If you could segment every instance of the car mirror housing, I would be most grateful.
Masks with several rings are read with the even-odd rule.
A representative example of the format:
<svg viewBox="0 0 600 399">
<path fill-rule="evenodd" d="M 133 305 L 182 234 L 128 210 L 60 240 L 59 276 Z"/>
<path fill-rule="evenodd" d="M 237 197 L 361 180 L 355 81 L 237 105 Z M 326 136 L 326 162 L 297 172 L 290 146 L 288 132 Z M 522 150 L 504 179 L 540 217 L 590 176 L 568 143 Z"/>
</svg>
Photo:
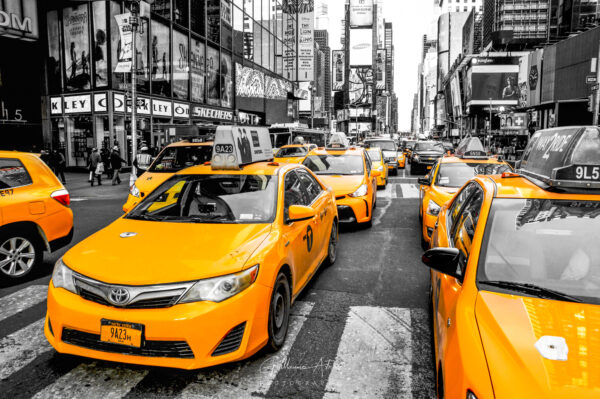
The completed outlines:
<svg viewBox="0 0 600 399">
<path fill-rule="evenodd" d="M 381 172 L 377 170 L 372 170 L 371 175 L 371 176 L 376 177 L 377 177 L 381 176 Z"/>
<path fill-rule="evenodd" d="M 418 177 L 417 183 L 420 185 L 430 185 L 431 183 L 429 178 L 425 177 L 420 177 L 419 179 Z"/>
<path fill-rule="evenodd" d="M 300 205 L 291 205 L 289 208 L 289 215 L 287 221 L 289 223 L 300 221 L 308 220 L 312 218 L 316 215 L 316 211 L 312 207 Z"/>
<path fill-rule="evenodd" d="M 422 256 L 422 261 L 425 265 L 434 270 L 458 279 L 462 281 L 463 278 L 461 269 L 458 267 L 459 255 L 459 250 L 455 248 L 436 247 L 425 252 Z"/>
</svg>

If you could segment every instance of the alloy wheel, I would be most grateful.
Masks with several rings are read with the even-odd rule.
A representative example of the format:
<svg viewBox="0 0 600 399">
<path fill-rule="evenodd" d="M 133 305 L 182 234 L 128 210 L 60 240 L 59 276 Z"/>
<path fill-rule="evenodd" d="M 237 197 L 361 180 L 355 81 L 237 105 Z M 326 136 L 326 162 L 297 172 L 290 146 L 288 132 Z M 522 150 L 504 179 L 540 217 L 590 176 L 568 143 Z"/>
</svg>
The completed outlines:
<svg viewBox="0 0 600 399">
<path fill-rule="evenodd" d="M 36 260 L 35 248 L 32 242 L 25 238 L 21 237 L 12 237 L 4 241 L 0 247 L 0 271 L 5 274 L 13 278 L 21 276 L 29 272 L 34 265 Z"/>
</svg>

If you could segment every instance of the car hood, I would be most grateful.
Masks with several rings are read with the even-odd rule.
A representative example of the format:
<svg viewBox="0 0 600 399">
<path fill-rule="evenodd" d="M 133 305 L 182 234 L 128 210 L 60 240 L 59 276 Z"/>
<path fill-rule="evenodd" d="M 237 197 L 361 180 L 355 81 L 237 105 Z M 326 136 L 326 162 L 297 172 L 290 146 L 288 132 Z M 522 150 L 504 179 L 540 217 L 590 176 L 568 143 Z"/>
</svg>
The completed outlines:
<svg viewBox="0 0 600 399">
<path fill-rule="evenodd" d="M 302 162 L 305 158 L 305 156 L 300 156 L 302 157 L 288 157 L 274 158 L 274 162 L 282 163 L 286 163 L 297 164 L 302 163 Z"/>
<path fill-rule="evenodd" d="M 364 181 L 364 175 L 318 175 L 319 179 L 328 186 L 332 188 L 334 192 L 335 196 L 346 195 L 355 192 L 360 186 Z"/>
<path fill-rule="evenodd" d="M 433 185 L 431 193 L 432 193 L 432 199 L 441 206 L 451 199 L 458 190 L 458 188 L 450 187 L 442 187 Z"/>
<path fill-rule="evenodd" d="M 162 284 L 208 278 L 240 271 L 254 251 L 267 237 L 271 230 L 271 224 L 215 224 L 177 223 L 133 220 L 121 218 L 73 247 L 63 257 L 65 264 L 82 275 L 107 283 L 135 285 Z M 121 233 L 135 233 L 132 237 L 122 238 Z"/>
<path fill-rule="evenodd" d="M 443 153 L 435 151 L 416 151 L 412 154 L 415 155 L 429 157 L 439 157 L 443 156 Z"/>
<path fill-rule="evenodd" d="M 174 175 L 174 173 L 159 173 L 145 172 L 134 182 L 139 191 L 146 195 L 148 194 L 161 184 L 163 183 Z"/>
<path fill-rule="evenodd" d="M 482 340 L 495 395 L 499 398 L 514 397 L 518 390 L 518 397 L 561 398 L 570 397 L 585 398 L 598 397 L 600 393 L 600 374 L 596 369 L 600 355 L 600 345 L 597 338 L 600 327 L 600 306 L 510 295 L 481 291 L 478 295 L 476 306 L 476 317 Z M 568 349 L 567 360 L 551 360 L 542 356 L 536 345 L 543 348 L 547 338 L 539 340 L 543 337 L 560 337 L 565 339 Z"/>
</svg>

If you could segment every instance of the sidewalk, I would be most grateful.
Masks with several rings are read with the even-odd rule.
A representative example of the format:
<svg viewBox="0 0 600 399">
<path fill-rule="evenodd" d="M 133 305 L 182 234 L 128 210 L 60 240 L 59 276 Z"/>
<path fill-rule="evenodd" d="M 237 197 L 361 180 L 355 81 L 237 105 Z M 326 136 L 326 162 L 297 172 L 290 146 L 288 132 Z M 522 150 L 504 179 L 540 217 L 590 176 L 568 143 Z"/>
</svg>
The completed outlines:
<svg viewBox="0 0 600 399">
<path fill-rule="evenodd" d="M 69 192 L 72 200 L 78 201 L 79 200 L 99 199 L 112 198 L 121 198 L 126 199 L 129 188 L 129 173 L 120 173 L 121 183 L 118 185 L 112 186 L 111 180 L 104 175 L 102 177 L 102 185 L 98 187 L 96 178 L 93 188 L 88 181 L 89 173 L 65 172 L 66 183 L 65 186 Z"/>
</svg>

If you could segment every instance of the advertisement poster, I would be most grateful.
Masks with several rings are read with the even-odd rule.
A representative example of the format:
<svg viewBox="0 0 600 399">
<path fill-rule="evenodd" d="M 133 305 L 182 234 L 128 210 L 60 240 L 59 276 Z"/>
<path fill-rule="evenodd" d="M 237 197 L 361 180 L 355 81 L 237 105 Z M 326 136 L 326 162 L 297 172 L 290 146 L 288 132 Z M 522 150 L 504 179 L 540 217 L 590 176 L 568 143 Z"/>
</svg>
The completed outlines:
<svg viewBox="0 0 600 399">
<path fill-rule="evenodd" d="M 91 85 L 90 50 L 90 41 L 88 27 L 89 21 L 88 8 L 87 4 L 82 4 L 78 6 L 66 7 L 63 11 L 64 47 L 65 53 L 66 85 L 68 90 L 73 90 L 90 89 Z"/>
<path fill-rule="evenodd" d="M 104 2 L 92 2 L 93 16 L 94 47 L 93 54 L 93 58 L 95 70 L 94 80 L 96 87 L 105 87 L 108 83 L 107 43 L 106 9 Z"/>
<path fill-rule="evenodd" d="M 205 103 L 205 47 L 204 42 L 196 39 L 192 39 L 192 44 L 190 56 L 191 84 L 191 101 L 201 103 Z"/>
<path fill-rule="evenodd" d="M 269 99 L 278 100 L 286 100 L 288 91 L 286 83 L 284 80 L 265 75 L 265 98 Z"/>
<path fill-rule="evenodd" d="M 351 68 L 349 82 L 349 96 L 351 105 L 367 105 L 372 104 L 373 69 L 369 67 L 364 67 L 362 68 Z"/>
<path fill-rule="evenodd" d="M 168 95 L 170 91 L 170 54 L 169 31 L 169 27 L 158 21 L 152 20 L 151 59 L 151 70 L 153 93 L 163 95 Z"/>
<path fill-rule="evenodd" d="M 265 75 L 261 72 L 248 67 L 245 67 L 239 64 L 236 64 L 236 95 L 243 97 L 256 98 L 265 98 Z"/>
<path fill-rule="evenodd" d="M 233 84 L 232 75 L 233 71 L 232 66 L 232 59 L 230 55 L 222 53 L 221 58 L 221 70 L 220 74 L 221 82 L 221 106 L 231 108 L 233 104 Z"/>
<path fill-rule="evenodd" d="M 501 59 L 483 59 L 475 60 L 474 65 L 468 70 L 467 77 L 466 96 L 469 102 L 467 105 L 489 105 L 491 100 L 492 105 L 517 105 L 521 96 L 519 85 L 519 70 L 518 59 L 515 59 L 515 64 L 508 64 L 512 61 L 504 61 Z"/>
<path fill-rule="evenodd" d="M 529 63 L 529 59 L 528 55 L 519 58 L 519 62 L 518 85 L 520 94 L 518 104 L 519 107 L 528 107 L 528 96 L 529 92 L 528 83 Z"/>
<path fill-rule="evenodd" d="M 455 73 L 450 82 L 451 95 L 453 115 L 456 117 L 458 116 L 462 116 L 462 104 L 461 93 L 458 75 Z"/>
<path fill-rule="evenodd" d="M 132 63 L 132 42 L 133 38 L 131 28 L 129 24 L 130 13 L 115 15 L 116 24 L 118 28 L 119 36 L 119 40 L 117 44 L 117 64 L 115 68 L 115 73 L 125 73 L 131 71 Z"/>
<path fill-rule="evenodd" d="M 296 0 L 283 0 L 282 9 L 283 7 L 283 38 L 284 46 L 283 53 L 284 73 L 284 77 L 289 80 L 296 81 L 296 55 L 295 51 L 296 47 L 296 21 L 291 16 L 296 14 Z"/>
<path fill-rule="evenodd" d="M 177 98 L 184 99 L 188 98 L 189 67 L 188 58 L 188 37 L 182 33 L 174 30 L 173 33 L 173 96 Z"/>
<path fill-rule="evenodd" d="M 373 41 L 373 29 L 352 29 L 350 32 L 350 66 L 361 66 L 372 65 L 373 49 L 372 45 Z"/>
<path fill-rule="evenodd" d="M 385 49 L 378 49 L 376 59 L 376 90 L 385 90 L 386 86 L 386 71 L 385 67 L 386 53 L 387 53 Z"/>
<path fill-rule="evenodd" d="M 332 52 L 333 62 L 333 91 L 342 91 L 345 81 L 345 52 L 342 50 L 335 50 Z"/>
<path fill-rule="evenodd" d="M 49 43 L 47 63 L 48 77 L 48 88 L 50 93 L 56 93 L 60 91 L 61 85 L 61 67 L 60 35 L 60 31 L 58 19 L 58 11 L 49 11 L 47 14 L 47 23 L 48 45 Z"/>
<path fill-rule="evenodd" d="M 350 27 L 371 27 L 373 24 L 373 0 L 350 0 Z"/>
<path fill-rule="evenodd" d="M 314 0 L 303 0 L 298 6 L 298 24 L 299 28 L 298 37 L 298 81 L 314 81 Z"/>
<path fill-rule="evenodd" d="M 207 76 L 208 78 L 207 83 L 208 91 L 207 104 L 220 106 L 219 70 L 220 68 L 219 55 L 219 50 L 208 46 L 207 51 Z"/>
</svg>

